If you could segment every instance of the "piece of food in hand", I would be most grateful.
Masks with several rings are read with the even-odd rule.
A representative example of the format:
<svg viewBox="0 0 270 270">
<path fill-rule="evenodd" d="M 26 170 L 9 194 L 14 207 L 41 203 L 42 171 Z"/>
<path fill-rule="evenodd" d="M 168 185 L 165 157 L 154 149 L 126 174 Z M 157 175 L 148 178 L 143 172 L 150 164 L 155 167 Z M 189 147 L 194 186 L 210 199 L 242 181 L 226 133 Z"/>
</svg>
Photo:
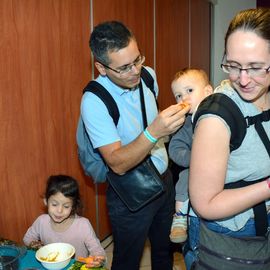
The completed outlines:
<svg viewBox="0 0 270 270">
<path fill-rule="evenodd" d="M 78 257 L 78 261 L 81 262 L 85 263 L 86 264 L 91 264 L 94 260 L 94 256 L 90 256 L 88 257 Z"/>
<path fill-rule="evenodd" d="M 181 110 L 189 106 L 189 104 L 184 102 L 182 102 L 180 103 L 177 104 L 181 107 Z"/>
</svg>

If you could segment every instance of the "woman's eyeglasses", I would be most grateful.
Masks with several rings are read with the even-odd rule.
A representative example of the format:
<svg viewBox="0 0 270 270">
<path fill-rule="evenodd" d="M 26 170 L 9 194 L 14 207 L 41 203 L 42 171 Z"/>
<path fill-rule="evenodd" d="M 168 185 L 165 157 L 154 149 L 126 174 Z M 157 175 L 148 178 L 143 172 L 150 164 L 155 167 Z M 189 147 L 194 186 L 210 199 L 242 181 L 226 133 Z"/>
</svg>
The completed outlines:
<svg viewBox="0 0 270 270">
<path fill-rule="evenodd" d="M 244 71 L 251 77 L 265 77 L 268 72 L 269 74 L 270 70 L 270 66 L 267 68 L 253 68 L 255 67 L 247 68 L 238 68 L 240 67 L 225 64 L 221 64 L 221 67 L 224 72 L 230 74 L 230 76 L 239 77 L 242 71 Z"/>
</svg>

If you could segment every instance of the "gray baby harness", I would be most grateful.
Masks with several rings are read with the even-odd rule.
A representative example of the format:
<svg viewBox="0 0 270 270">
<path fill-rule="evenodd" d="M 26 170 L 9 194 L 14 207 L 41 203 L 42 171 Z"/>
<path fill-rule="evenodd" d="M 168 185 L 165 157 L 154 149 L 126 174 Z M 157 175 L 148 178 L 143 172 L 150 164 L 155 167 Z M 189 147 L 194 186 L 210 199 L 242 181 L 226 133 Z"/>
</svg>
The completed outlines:
<svg viewBox="0 0 270 270">
<path fill-rule="evenodd" d="M 200 227 L 200 241 L 198 249 L 199 253 L 198 257 L 199 259 L 193 267 L 197 270 L 248 270 L 246 269 L 266 270 L 270 270 L 270 242 L 269 231 L 267 233 L 268 223 L 267 211 L 265 201 L 253 206 L 256 237 L 233 237 L 212 231 L 206 227 L 202 219 Z M 263 127 L 262 122 L 270 121 L 270 110 L 264 111 L 257 115 L 244 117 L 239 108 L 234 101 L 224 94 L 220 93 L 215 93 L 204 100 L 200 105 L 195 115 L 193 123 L 193 129 L 199 117 L 205 114 L 214 114 L 219 116 L 224 119 L 229 126 L 231 131 L 230 146 L 231 151 L 236 150 L 241 144 L 246 134 L 248 128 L 253 124 L 270 157 L 270 141 Z M 256 182 L 264 181 L 266 178 L 256 180 L 247 182 L 242 180 L 232 183 L 225 184 L 225 189 L 230 189 L 242 187 L 253 184 Z"/>
</svg>

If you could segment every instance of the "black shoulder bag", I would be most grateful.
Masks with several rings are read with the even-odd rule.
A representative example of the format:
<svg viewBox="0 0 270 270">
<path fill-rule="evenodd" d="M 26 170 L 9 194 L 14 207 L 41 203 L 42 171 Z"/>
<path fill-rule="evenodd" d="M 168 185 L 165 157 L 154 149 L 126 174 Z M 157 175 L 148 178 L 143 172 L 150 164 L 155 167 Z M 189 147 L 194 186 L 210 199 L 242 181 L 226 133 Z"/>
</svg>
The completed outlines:
<svg viewBox="0 0 270 270">
<path fill-rule="evenodd" d="M 132 169 L 128 171 L 123 175 L 119 175 L 110 170 L 107 175 L 107 178 L 110 184 L 119 197 L 128 208 L 131 212 L 135 212 L 139 210 L 151 202 L 159 197 L 165 190 L 164 185 L 162 181 L 161 176 L 151 160 L 150 156 L 147 156 L 142 162 Z M 147 121 L 145 107 L 144 96 L 142 87 L 142 83 L 140 81 L 140 96 L 142 113 L 144 128 L 148 127 L 147 126 Z"/>
</svg>

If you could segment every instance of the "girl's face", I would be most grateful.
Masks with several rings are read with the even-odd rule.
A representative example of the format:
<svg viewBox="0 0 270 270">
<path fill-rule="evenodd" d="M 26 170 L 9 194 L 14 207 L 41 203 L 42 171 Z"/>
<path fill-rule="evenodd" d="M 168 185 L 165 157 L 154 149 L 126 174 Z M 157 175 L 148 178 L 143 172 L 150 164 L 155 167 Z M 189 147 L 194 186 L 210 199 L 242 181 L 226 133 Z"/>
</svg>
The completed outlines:
<svg viewBox="0 0 270 270">
<path fill-rule="evenodd" d="M 265 40 L 253 32 L 249 31 L 238 30 L 229 36 L 227 43 L 226 64 L 236 67 L 244 69 L 249 68 L 262 68 L 267 69 L 270 65 L 270 56 L 269 43 Z M 242 70 L 239 75 L 229 75 L 230 80 L 232 84 L 236 90 L 242 98 L 248 101 L 256 102 L 260 102 L 260 97 L 264 96 L 268 92 L 268 88 L 270 84 L 270 73 L 266 72 L 264 76 L 251 76 L 244 70 Z"/>
<path fill-rule="evenodd" d="M 202 78 L 197 72 L 190 71 L 172 82 L 172 91 L 175 97 L 177 103 L 182 103 L 182 102 L 190 104 L 190 109 L 189 113 L 191 114 L 194 113 L 201 101 L 207 96 L 212 93 L 212 88 L 211 86 L 206 84 L 206 83 Z"/>
<path fill-rule="evenodd" d="M 73 202 L 72 199 L 69 198 L 64 196 L 61 192 L 59 192 L 49 197 L 47 204 L 48 209 L 48 213 L 52 220 L 56 223 L 61 223 L 69 218 L 71 214 L 73 206 Z"/>
</svg>

